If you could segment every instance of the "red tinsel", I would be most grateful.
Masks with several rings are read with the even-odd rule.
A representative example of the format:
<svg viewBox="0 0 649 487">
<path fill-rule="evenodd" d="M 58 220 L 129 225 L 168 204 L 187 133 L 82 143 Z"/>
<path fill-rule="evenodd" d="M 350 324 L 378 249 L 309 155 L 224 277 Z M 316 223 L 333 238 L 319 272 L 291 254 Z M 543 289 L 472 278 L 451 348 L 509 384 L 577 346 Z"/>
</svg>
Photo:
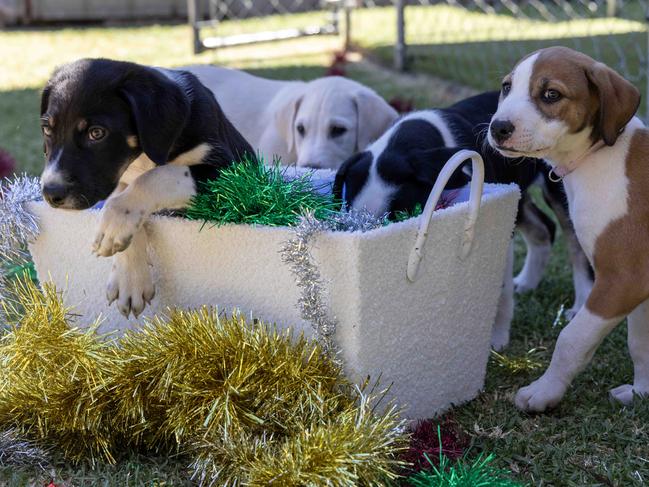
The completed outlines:
<svg viewBox="0 0 649 487">
<path fill-rule="evenodd" d="M 346 71 L 345 66 L 347 62 L 346 52 L 342 51 L 338 51 L 334 53 L 332 62 L 327 71 L 327 76 L 346 76 Z"/>
<path fill-rule="evenodd" d="M 436 465 L 439 463 L 440 451 L 440 435 L 441 439 L 442 453 L 452 460 L 462 457 L 465 450 L 469 445 L 468 437 L 462 433 L 452 416 L 448 415 L 442 418 L 425 420 L 418 423 L 412 428 L 409 449 L 403 454 L 402 459 L 412 464 L 415 472 L 428 469 L 431 467 L 424 454 Z"/>
<path fill-rule="evenodd" d="M 394 97 L 387 102 L 399 113 L 401 114 L 410 112 L 414 110 L 414 101 L 410 98 L 406 99 L 399 97 Z"/>
<path fill-rule="evenodd" d="M 0 148 L 0 178 L 6 177 L 10 175 L 14 172 L 16 164 L 15 159 L 6 151 Z"/>
</svg>

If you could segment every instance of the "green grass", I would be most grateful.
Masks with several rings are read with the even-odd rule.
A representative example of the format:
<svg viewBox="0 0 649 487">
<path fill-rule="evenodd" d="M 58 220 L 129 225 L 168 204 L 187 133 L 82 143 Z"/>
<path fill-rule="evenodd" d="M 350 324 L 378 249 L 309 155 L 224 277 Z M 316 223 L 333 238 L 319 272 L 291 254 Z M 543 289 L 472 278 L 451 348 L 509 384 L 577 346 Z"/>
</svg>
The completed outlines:
<svg viewBox="0 0 649 487">
<path fill-rule="evenodd" d="M 557 8 L 547 20 L 528 6 L 529 18 L 516 17 L 507 12 L 489 14 L 443 3 L 431 6 L 410 6 L 405 9 L 406 29 L 406 42 L 408 46 L 407 68 L 412 72 L 427 73 L 453 80 L 482 90 L 498 88 L 501 79 L 523 55 L 537 49 L 553 45 L 563 45 L 580 50 L 614 67 L 646 93 L 647 32 L 643 16 L 642 2 L 626 2 L 619 18 L 602 17 L 604 8 L 600 8 L 591 18 L 573 19 Z M 393 62 L 393 47 L 396 40 L 396 13 L 393 7 L 356 11 L 352 20 L 353 41 L 357 46 L 382 63 L 391 66 Z M 565 6 L 569 2 L 556 2 Z M 552 5 L 551 1 L 541 5 Z M 573 2 L 576 8 L 580 2 Z M 387 26 L 379 29 L 376 25 Z"/>
<path fill-rule="evenodd" d="M 620 326 L 604 342 L 588 369 L 579 376 L 558 408 L 548 414 L 530 415 L 519 412 L 511 402 L 517 388 L 540 376 L 540 372 L 513 376 L 492 361 L 489 366 L 485 392 L 476 400 L 455 410 L 456 418 L 471 437 L 477 451 L 495 452 L 500 466 L 513 470 L 517 479 L 541 486 L 640 486 L 649 480 L 649 400 L 638 401 L 632 408 L 610 402 L 607 395 L 609 389 L 632 380 L 632 366 L 626 347 L 626 326 Z M 572 303 L 572 284 L 569 272 L 564 239 L 559 239 L 544 279 L 538 290 L 518 297 L 511 344 L 504 352 L 506 356 L 521 356 L 532 348 L 545 347 L 546 351 L 540 356 L 545 365 L 549 362 L 555 341 L 565 321 L 553 327 L 557 312 L 563 304 L 567 309 Z M 517 237 L 517 258 L 520 269 L 523 244 Z"/>
<path fill-rule="evenodd" d="M 627 486 L 642 485 L 649 477 L 649 401 L 641 401 L 629 408 L 609 403 L 607 389 L 632 380 L 632 370 L 625 343 L 625 329 L 621 325 L 602 345 L 591 367 L 581 374 L 558 409 L 546 415 L 527 415 L 516 411 L 511 400 L 517 388 L 535 378 L 539 373 L 512 376 L 492 362 L 489 367 L 485 392 L 476 400 L 455 409 L 453 413 L 472 440 L 474 457 L 482 451 L 495 453 L 498 467 L 511 469 L 516 480 L 539 486 Z M 119 57 L 145 63 L 167 66 L 211 62 L 245 67 L 262 76 L 310 79 L 323 74 L 338 40 L 333 38 L 310 39 L 192 55 L 186 26 L 150 26 L 141 27 L 0 31 L 0 146 L 9 149 L 19 160 L 19 169 L 37 174 L 42 164 L 41 143 L 38 125 L 39 91 L 53 68 L 58 64 L 83 56 Z M 107 486 L 122 485 L 186 485 L 188 459 L 151 456 L 126 456 L 115 466 L 73 466 L 56 460 L 53 473 L 11 468 L 0 469 L 0 485 L 44 485 L 52 479 L 59 485 Z M 543 282 L 537 291 L 518 298 L 511 345 L 504 353 L 509 356 L 518 356 L 535 347 L 546 347 L 540 358 L 548 363 L 560 326 L 551 327 L 560 305 L 571 306 L 572 288 L 564 241 L 560 238 Z M 441 88 L 430 80 L 416 86 L 411 80 L 385 74 L 361 64 L 349 66 L 350 76 L 378 89 L 384 96 L 413 97 L 419 108 L 439 103 Z M 389 11 L 359 11 L 355 21 L 361 21 L 364 15 L 377 15 L 366 19 L 366 35 L 376 40 L 366 45 L 374 51 L 385 41 L 388 46 L 393 24 L 384 24 Z M 463 62 L 452 57 L 452 50 L 441 64 L 451 70 L 453 65 L 481 57 L 480 38 L 471 45 L 456 45 L 463 39 L 454 39 L 451 46 L 463 47 L 466 57 Z M 521 259 L 522 242 L 517 238 L 518 266 Z M 644 41 L 634 47 L 644 51 Z M 427 46 L 432 54 L 440 47 Z"/>
</svg>

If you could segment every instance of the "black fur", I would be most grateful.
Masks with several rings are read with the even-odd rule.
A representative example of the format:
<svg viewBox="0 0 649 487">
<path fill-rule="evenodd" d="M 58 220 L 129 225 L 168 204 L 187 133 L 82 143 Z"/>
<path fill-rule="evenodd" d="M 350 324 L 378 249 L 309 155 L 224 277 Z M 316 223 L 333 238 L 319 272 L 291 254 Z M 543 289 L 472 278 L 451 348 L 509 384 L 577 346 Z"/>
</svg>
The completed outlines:
<svg viewBox="0 0 649 487">
<path fill-rule="evenodd" d="M 417 204 L 424 205 L 441 170 L 450 157 L 461 149 L 475 150 L 482 155 L 485 165 L 485 181 L 495 183 L 517 183 L 523 192 L 534 182 L 545 168 L 545 164 L 540 160 L 527 160 L 524 164 L 503 157 L 485 142 L 486 128 L 498 104 L 499 92 L 487 92 L 461 101 L 447 108 L 436 110 L 450 129 L 457 143 L 458 147 L 447 147 L 438 128 L 424 119 L 413 118 L 395 122 L 397 126 L 376 162 L 378 175 L 386 182 L 397 187 L 388 207 L 390 213 L 405 210 L 412 210 Z M 343 197 L 350 206 L 365 184 L 372 161 L 372 153 L 366 151 L 351 158 L 342 165 L 337 174 L 334 191 L 338 197 Z M 447 186 L 448 189 L 460 188 L 469 182 L 469 178 L 460 167 L 453 175 Z"/>
<path fill-rule="evenodd" d="M 157 69 L 132 63 L 102 59 L 84 59 L 66 65 L 56 70 L 43 91 L 41 103 L 41 123 L 47 126 L 50 120 L 54 122 L 51 136 L 45 136 L 46 164 L 57 163 L 57 172 L 64 177 L 65 183 L 62 188 L 48 188 L 53 191 L 64 191 L 71 208 L 80 209 L 87 208 L 108 197 L 116 188 L 121 175 L 131 162 L 144 153 L 157 165 L 162 165 L 201 144 L 208 143 L 211 149 L 202 164 L 190 167 L 191 174 L 197 182 L 217 176 L 220 170 L 247 154 L 254 157 L 252 148 L 224 115 L 213 94 L 189 72 Z M 91 141 L 88 136 L 88 129 L 94 126 L 107 128 L 107 134 L 101 141 Z M 137 136 L 137 147 L 130 147 L 127 138 Z M 87 122 L 85 126 L 78 125 L 82 119 Z"/>
</svg>

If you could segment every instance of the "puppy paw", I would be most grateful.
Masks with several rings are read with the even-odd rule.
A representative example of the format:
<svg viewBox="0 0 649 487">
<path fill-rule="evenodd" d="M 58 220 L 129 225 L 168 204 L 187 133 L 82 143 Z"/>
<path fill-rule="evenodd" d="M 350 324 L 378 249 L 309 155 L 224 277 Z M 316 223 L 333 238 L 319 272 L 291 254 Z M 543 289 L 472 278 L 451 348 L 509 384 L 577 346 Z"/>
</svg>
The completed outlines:
<svg viewBox="0 0 649 487">
<path fill-rule="evenodd" d="M 635 389 L 632 384 L 625 384 L 609 390 L 609 394 L 612 399 L 624 405 L 630 405 L 633 403 L 635 396 L 645 397 L 649 396 L 649 391 L 643 391 Z"/>
<path fill-rule="evenodd" d="M 509 343 L 509 329 L 503 329 L 495 326 L 492 331 L 491 343 L 491 347 L 496 351 L 500 351 L 506 347 Z"/>
<path fill-rule="evenodd" d="M 526 276 L 521 276 L 520 274 L 513 279 L 514 287 L 514 291 L 519 294 L 525 293 L 534 290 L 538 285 L 538 283 L 531 282 Z"/>
<path fill-rule="evenodd" d="M 132 263 L 126 268 L 119 265 L 114 265 L 109 276 L 106 295 L 109 305 L 116 301 L 119 310 L 127 319 L 131 313 L 137 318 L 147 305 L 150 304 L 155 294 L 155 288 L 148 263 L 143 262 L 136 264 Z"/>
<path fill-rule="evenodd" d="M 136 232 L 141 228 L 146 216 L 145 209 L 135 208 L 130 205 L 119 195 L 108 200 L 103 208 L 99 226 L 93 246 L 93 250 L 97 255 L 105 257 L 111 256 L 118 252 L 124 251 L 130 244 Z"/>
<path fill-rule="evenodd" d="M 527 386 L 520 389 L 515 396 L 515 403 L 516 407 L 524 411 L 533 412 L 543 412 L 557 405 L 565 394 L 567 388 L 565 384 L 558 380 L 549 378 L 543 376 Z"/>
</svg>

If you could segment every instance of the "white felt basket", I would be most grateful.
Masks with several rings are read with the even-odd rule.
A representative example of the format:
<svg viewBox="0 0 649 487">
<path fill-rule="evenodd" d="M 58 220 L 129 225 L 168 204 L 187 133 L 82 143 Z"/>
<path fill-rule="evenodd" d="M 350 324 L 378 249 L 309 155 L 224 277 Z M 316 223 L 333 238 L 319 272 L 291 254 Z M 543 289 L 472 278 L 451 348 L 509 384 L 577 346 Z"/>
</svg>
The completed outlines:
<svg viewBox="0 0 649 487">
<path fill-rule="evenodd" d="M 367 232 L 325 232 L 314 238 L 312 252 L 324 279 L 330 312 L 338 321 L 335 339 L 342 353 L 348 374 L 354 379 L 381 376 L 381 385 L 392 384 L 389 395 L 405 407 L 408 418 L 427 418 L 449 406 L 472 399 L 483 386 L 492 328 L 501 289 L 507 250 L 513 229 L 519 192 L 515 185 L 485 185 L 484 194 L 482 161 L 477 154 L 466 151 L 452 158 L 437 182 L 422 216 Z M 293 229 L 238 225 L 211 227 L 192 220 L 155 216 L 147 227 L 156 281 L 156 297 L 144 315 L 164 312 L 170 306 L 195 307 L 210 305 L 226 311 L 236 308 L 249 315 L 311 334 L 311 326 L 302 320 L 296 305 L 300 294 L 293 275 L 279 253 L 283 244 L 295 235 Z M 108 308 L 104 290 L 111 262 L 90 253 L 100 212 L 91 210 L 82 212 L 55 210 L 40 202 L 31 204 L 31 210 L 39 217 L 41 233 L 30 247 L 40 279 L 50 278 L 65 291 L 65 298 L 84 318 L 84 323 L 99 315 L 103 316 L 102 332 L 138 326 L 136 320 L 125 320 L 114 306 Z M 469 200 L 432 213 L 438 198 L 454 166 L 473 155 L 473 178 Z"/>
</svg>

